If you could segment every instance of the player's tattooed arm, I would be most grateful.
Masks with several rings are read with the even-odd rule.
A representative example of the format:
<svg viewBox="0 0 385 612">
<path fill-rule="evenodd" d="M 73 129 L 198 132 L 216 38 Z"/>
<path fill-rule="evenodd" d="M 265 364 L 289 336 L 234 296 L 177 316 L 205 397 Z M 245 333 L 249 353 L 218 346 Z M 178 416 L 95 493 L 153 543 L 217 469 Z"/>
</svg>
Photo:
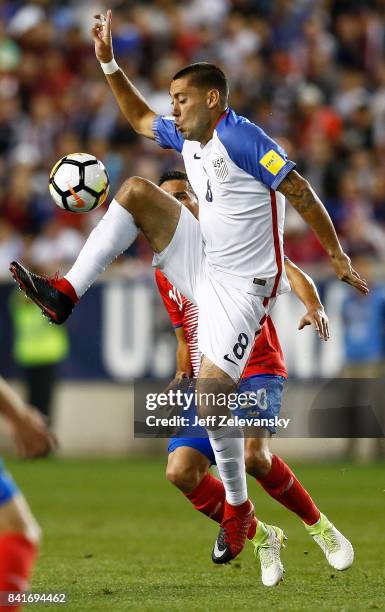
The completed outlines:
<svg viewBox="0 0 385 612">
<path fill-rule="evenodd" d="M 295 170 L 291 170 L 279 185 L 278 189 L 303 218 L 316 234 L 325 249 L 331 258 L 340 256 L 343 252 L 330 217 L 322 203 L 306 179 L 305 179 Z"/>
<path fill-rule="evenodd" d="M 341 280 L 350 284 L 362 293 L 367 294 L 368 290 L 367 284 L 351 266 L 350 258 L 344 253 L 329 214 L 307 180 L 300 175 L 296 170 L 291 170 L 279 185 L 278 189 L 287 199 L 299 213 L 305 221 L 312 229 L 317 236 L 320 242 L 329 256 L 337 277 Z"/>
<path fill-rule="evenodd" d="M 124 116 L 135 131 L 139 134 L 151 139 L 155 139 L 152 127 L 154 119 L 156 115 L 140 92 L 138 91 L 121 69 L 110 74 L 106 75 L 107 81 Z M 112 11 L 108 10 L 106 16 L 101 14 L 95 15 L 96 22 L 95 22 L 91 32 L 95 47 L 95 54 L 99 62 L 106 63 L 111 62 L 114 58 L 111 29 L 112 17 Z"/>
<path fill-rule="evenodd" d="M 314 208 L 324 208 L 320 200 L 317 195 L 311 187 L 308 181 L 295 170 L 291 170 L 279 185 L 278 189 L 290 202 L 297 211 L 306 219 L 306 215 Z M 338 242 L 335 246 L 337 250 L 342 250 Z"/>
</svg>

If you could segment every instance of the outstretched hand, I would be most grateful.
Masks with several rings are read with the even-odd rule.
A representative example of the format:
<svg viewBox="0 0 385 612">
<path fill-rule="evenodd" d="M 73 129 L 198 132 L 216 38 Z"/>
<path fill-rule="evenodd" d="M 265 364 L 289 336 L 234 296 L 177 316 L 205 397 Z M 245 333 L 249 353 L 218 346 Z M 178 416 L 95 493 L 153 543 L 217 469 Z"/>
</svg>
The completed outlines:
<svg viewBox="0 0 385 612">
<path fill-rule="evenodd" d="M 339 255 L 331 258 L 331 261 L 334 268 L 337 276 L 340 280 L 349 284 L 359 291 L 365 295 L 369 294 L 369 289 L 366 280 L 361 278 L 357 271 L 352 268 L 350 259 L 344 252 Z"/>
<path fill-rule="evenodd" d="M 188 373 L 180 371 L 181 372 L 177 372 L 175 376 L 172 380 L 167 386 L 164 390 L 163 393 L 167 393 L 171 390 L 175 391 L 183 385 L 184 385 L 184 388 L 187 388 L 190 378 L 188 374 Z"/>
<path fill-rule="evenodd" d="M 327 341 L 330 337 L 329 327 L 329 323 L 328 318 L 325 312 L 322 308 L 317 307 L 308 311 L 301 319 L 299 323 L 298 329 L 302 330 L 305 326 L 312 325 L 317 332 L 321 340 Z"/>
<path fill-rule="evenodd" d="M 112 12 L 109 8 L 105 17 L 103 14 L 98 14 L 94 16 L 97 21 L 91 31 L 95 46 L 95 54 L 99 62 L 108 63 L 113 59 L 113 51 L 111 31 Z"/>
<path fill-rule="evenodd" d="M 37 409 L 30 407 L 24 410 L 12 424 L 14 437 L 16 444 L 19 456 L 29 459 L 43 457 L 49 454 L 58 445 L 55 437 L 49 430 L 43 417 Z"/>
</svg>

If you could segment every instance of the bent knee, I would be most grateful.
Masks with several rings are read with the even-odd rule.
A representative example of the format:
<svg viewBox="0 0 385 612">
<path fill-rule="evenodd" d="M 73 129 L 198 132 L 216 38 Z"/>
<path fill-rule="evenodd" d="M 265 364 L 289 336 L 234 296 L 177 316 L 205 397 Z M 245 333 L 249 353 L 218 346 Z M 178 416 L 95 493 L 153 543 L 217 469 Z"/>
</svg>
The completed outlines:
<svg viewBox="0 0 385 612">
<path fill-rule="evenodd" d="M 42 537 L 42 530 L 39 524 L 35 520 L 24 527 L 23 534 L 24 536 L 36 545 L 39 545 L 41 541 Z"/>
<path fill-rule="evenodd" d="M 124 181 L 116 194 L 116 198 L 120 204 L 124 206 L 128 198 L 132 199 L 139 198 L 146 192 L 149 188 L 150 183 L 145 179 L 141 177 L 137 176 L 132 176 Z"/>
<path fill-rule="evenodd" d="M 271 455 L 269 451 L 265 450 L 259 450 L 245 449 L 245 462 L 246 472 L 256 478 L 262 478 L 266 476 L 269 472 L 271 468 Z"/>
<path fill-rule="evenodd" d="M 166 477 L 169 482 L 185 493 L 189 493 L 193 491 L 199 484 L 202 478 L 200 470 L 195 467 L 180 467 L 171 465 L 167 467 L 166 473 Z"/>
<path fill-rule="evenodd" d="M 18 493 L 6 503 L 0 507 L 0 536 L 10 532 L 22 535 L 36 545 L 40 543 L 42 533 L 40 527 L 32 513 L 25 499 L 21 493 Z"/>
<path fill-rule="evenodd" d="M 42 531 L 38 523 L 33 517 L 25 520 L 21 517 L 16 517 L 8 521 L 1 521 L 0 532 L 0 538 L 7 533 L 13 533 L 18 534 L 23 536 L 35 545 L 39 545 L 41 541 L 42 537 Z"/>
</svg>

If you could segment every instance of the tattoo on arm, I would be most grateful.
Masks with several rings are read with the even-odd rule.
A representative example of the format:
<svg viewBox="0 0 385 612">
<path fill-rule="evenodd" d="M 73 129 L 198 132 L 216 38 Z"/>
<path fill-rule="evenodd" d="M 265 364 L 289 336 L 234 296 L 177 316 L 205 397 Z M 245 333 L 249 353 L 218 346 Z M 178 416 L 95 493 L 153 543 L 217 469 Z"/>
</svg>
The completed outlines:
<svg viewBox="0 0 385 612">
<path fill-rule="evenodd" d="M 315 206 L 321 204 L 319 199 L 309 184 L 299 173 L 294 170 L 291 170 L 279 186 L 278 189 L 290 202 L 300 214 L 305 214 L 311 210 Z"/>
</svg>

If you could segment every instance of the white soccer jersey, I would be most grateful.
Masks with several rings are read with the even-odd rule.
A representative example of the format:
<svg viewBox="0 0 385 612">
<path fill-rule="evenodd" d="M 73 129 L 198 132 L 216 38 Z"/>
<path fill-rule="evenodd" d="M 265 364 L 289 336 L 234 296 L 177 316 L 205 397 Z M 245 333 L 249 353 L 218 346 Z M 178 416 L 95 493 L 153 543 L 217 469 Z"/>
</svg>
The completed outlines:
<svg viewBox="0 0 385 612">
<path fill-rule="evenodd" d="M 258 127 L 245 118 L 237 115 L 233 110 L 227 109 L 220 118 L 214 130 L 213 137 L 203 148 L 199 142 L 185 140 L 176 128 L 172 118 L 157 116 L 153 125 L 156 141 L 164 148 L 172 148 L 182 153 L 188 178 L 198 198 L 200 207 L 199 218 L 208 265 L 220 272 L 251 280 L 262 285 L 267 281 L 270 297 L 289 290 L 289 286 L 283 266 L 283 237 L 285 197 L 275 190 L 295 164 L 288 159 L 284 150 Z"/>
</svg>

